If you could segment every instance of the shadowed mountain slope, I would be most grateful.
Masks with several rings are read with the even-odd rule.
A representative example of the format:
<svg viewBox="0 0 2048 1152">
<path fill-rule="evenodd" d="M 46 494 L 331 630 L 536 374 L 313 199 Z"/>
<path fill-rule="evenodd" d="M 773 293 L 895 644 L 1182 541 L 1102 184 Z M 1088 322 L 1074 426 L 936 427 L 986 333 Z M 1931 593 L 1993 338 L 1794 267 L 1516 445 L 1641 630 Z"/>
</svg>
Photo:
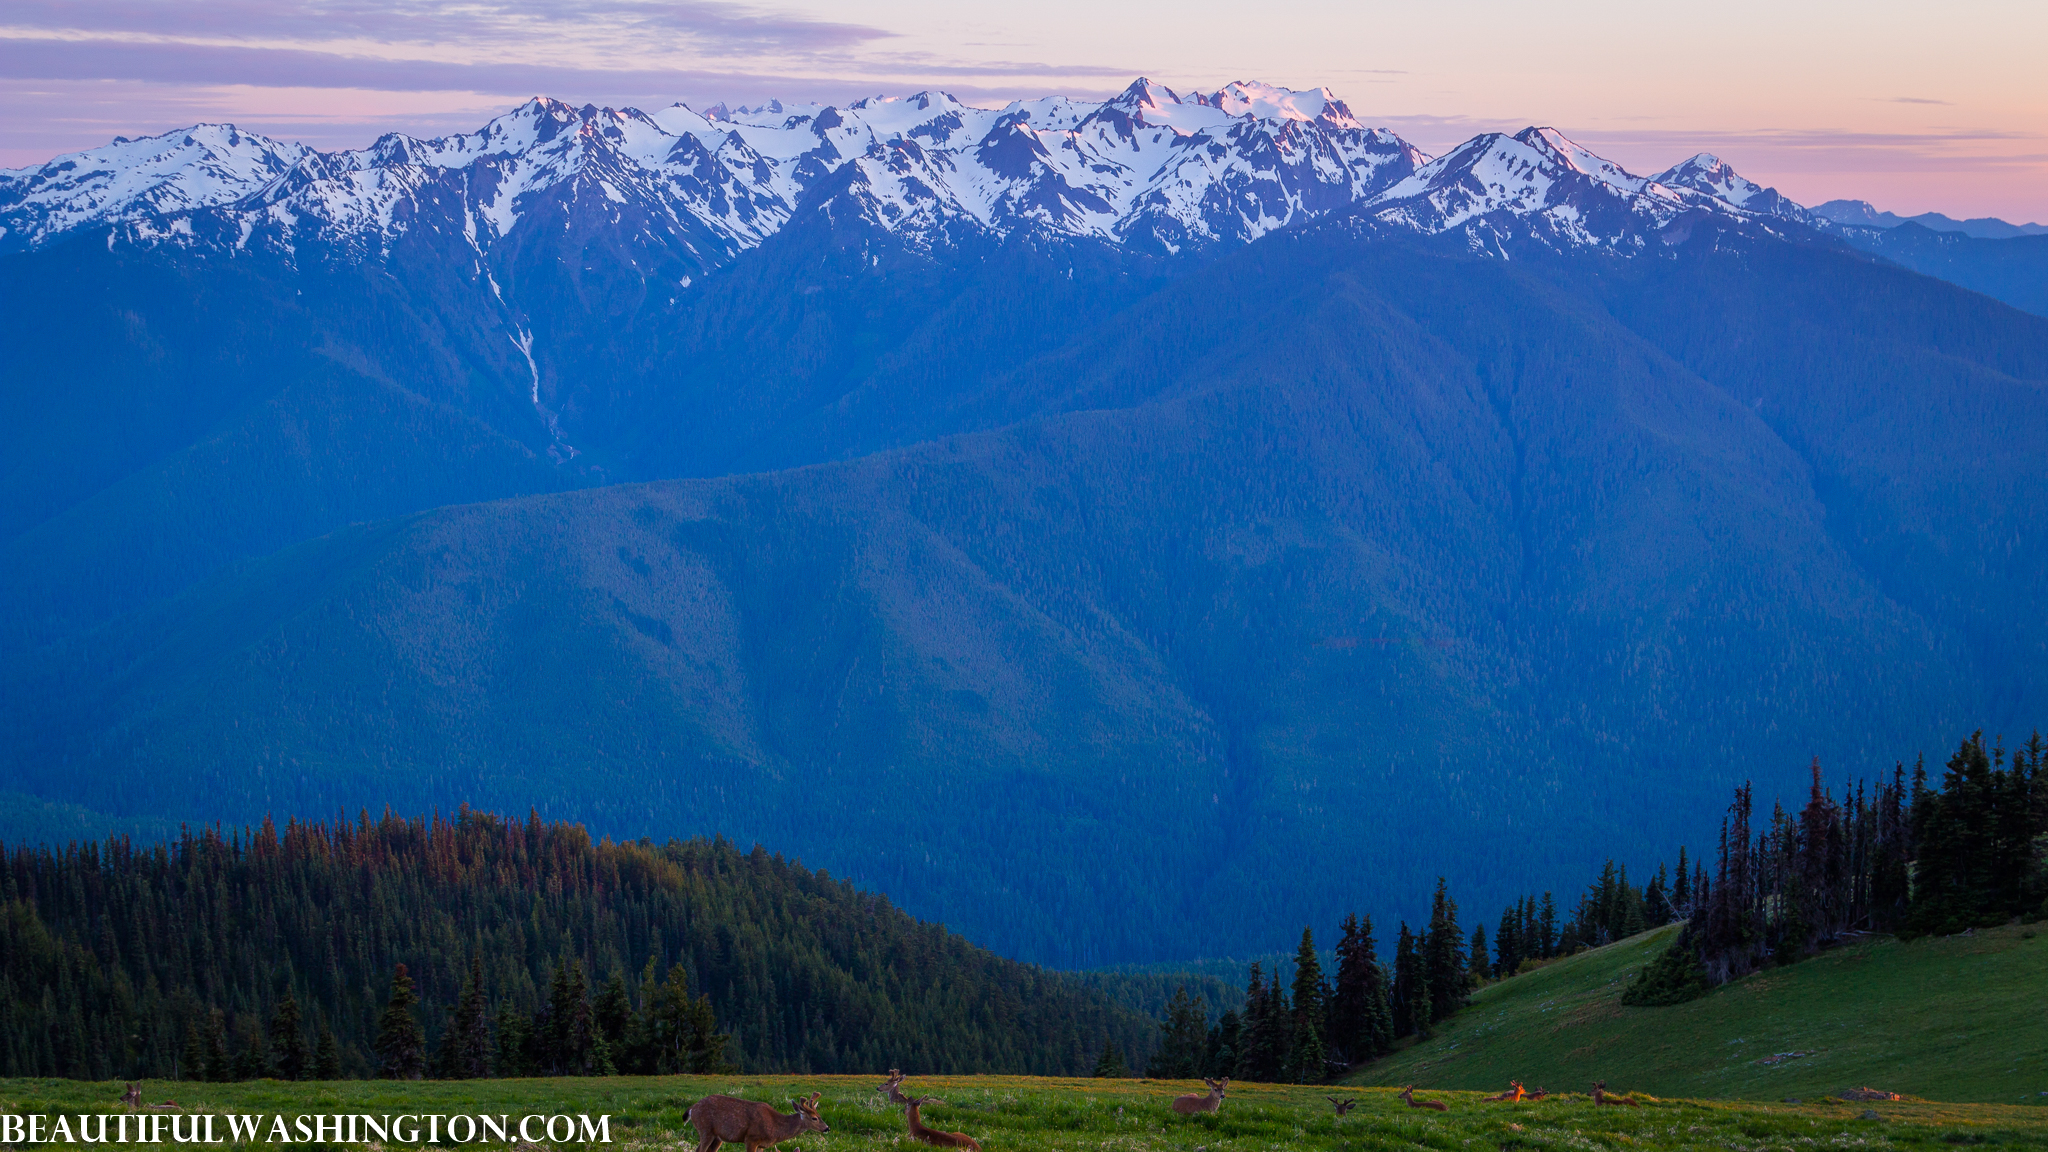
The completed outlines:
<svg viewBox="0 0 2048 1152">
<path fill-rule="evenodd" d="M 9 772 L 35 792 L 123 815 L 529 805 L 615 833 L 716 831 L 786 845 L 1004 952 L 1067 965 L 1246 949 L 1447 872 L 1460 897 L 1487 905 L 1541 877 L 1699 837 L 1657 814 L 1709 810 L 1731 780 L 1794 775 L 1811 755 L 1865 771 L 1960 728 L 2040 714 L 2039 622 L 1996 617 L 2034 597 L 2042 544 L 1999 535 L 2044 513 L 2039 456 L 1982 447 L 1989 420 L 2047 430 L 2048 323 L 1838 250 L 1701 227 L 1663 254 L 1634 262 L 1518 250 L 1512 260 L 1474 257 L 1453 243 L 1378 239 L 1347 222 L 1269 238 L 1165 288 L 1142 309 L 981 390 L 944 398 L 937 421 L 990 428 L 846 462 L 758 475 L 620 486 L 456 508 L 347 529 L 220 575 L 161 607 L 63 646 L 6 685 Z"/>
</svg>

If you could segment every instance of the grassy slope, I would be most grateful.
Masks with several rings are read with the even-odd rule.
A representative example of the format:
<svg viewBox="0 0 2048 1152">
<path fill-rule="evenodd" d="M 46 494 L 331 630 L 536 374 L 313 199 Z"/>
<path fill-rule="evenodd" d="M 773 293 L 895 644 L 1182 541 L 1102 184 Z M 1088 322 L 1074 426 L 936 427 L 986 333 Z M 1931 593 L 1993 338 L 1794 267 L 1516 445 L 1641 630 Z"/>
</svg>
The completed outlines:
<svg viewBox="0 0 2048 1152">
<path fill-rule="evenodd" d="M 1624 1008 L 1618 1001 L 1627 979 L 1669 941 L 1675 927 L 1644 934 L 1488 987 L 1431 1038 L 1358 1073 L 1359 1082 L 1493 1089 L 1517 1078 L 1528 1086 L 1585 1091 L 1594 1080 L 1661 1095 L 1748 1099 L 1816 1098 L 1848 1087 L 1869 1086 L 1939 1100 L 2048 1103 L 2048 934 L 2012 926 L 1961 938 L 1930 939 L 1906 944 L 1882 937 L 1843 947 L 1797 965 L 1735 982 L 1696 1002 L 1665 1008 Z M 1791 1050 L 1814 1054 L 1765 1067 L 1758 1060 Z"/>
<path fill-rule="evenodd" d="M 1217 1117 L 1177 1117 L 1166 1102 L 1193 1083 L 965 1077 L 914 1079 L 908 1088 L 947 1101 L 924 1109 L 928 1125 L 969 1133 L 991 1152 L 1271 1152 L 1280 1148 L 1353 1152 L 1394 1148 L 1577 1150 L 1833 1147 L 1940 1148 L 1956 1143 L 2048 1146 L 2048 1110 L 2006 1106 L 1912 1103 L 1878 1105 L 1881 1119 L 1863 1119 L 1864 1106 L 1811 1106 L 1653 1101 L 1638 1109 L 1598 1108 L 1582 1097 L 1515 1106 L 1481 1104 L 1475 1094 L 1434 1093 L 1451 1104 L 1444 1115 L 1410 1110 L 1387 1089 L 1353 1090 L 1361 1104 L 1342 1121 L 1333 1117 L 1320 1088 L 1237 1085 Z M 791 1140 L 784 1152 L 894 1152 L 915 1147 L 905 1136 L 901 1117 L 872 1091 L 879 1077 L 637 1078 L 400 1084 L 385 1082 L 218 1085 L 149 1083 L 144 1097 L 154 1102 L 173 1095 L 188 1107 L 225 1112 L 275 1114 L 414 1113 L 525 1114 L 608 1114 L 613 1147 L 673 1149 L 693 1142 L 683 1114 L 689 1103 L 713 1091 L 779 1102 L 817 1089 L 831 1134 Z M 106 1111 L 121 1085 L 54 1081 L 0 1081 L 0 1113 Z"/>
</svg>

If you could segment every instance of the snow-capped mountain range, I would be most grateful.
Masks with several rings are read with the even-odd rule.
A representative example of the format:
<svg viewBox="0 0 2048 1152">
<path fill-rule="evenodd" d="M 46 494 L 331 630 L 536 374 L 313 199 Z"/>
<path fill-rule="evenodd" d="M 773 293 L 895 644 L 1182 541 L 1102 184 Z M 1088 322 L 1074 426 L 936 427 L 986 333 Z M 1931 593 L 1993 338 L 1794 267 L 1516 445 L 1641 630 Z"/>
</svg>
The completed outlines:
<svg viewBox="0 0 2048 1152">
<path fill-rule="evenodd" d="M 545 200 L 560 199 L 655 235 L 697 269 L 717 268 L 811 210 L 829 214 L 836 225 L 863 221 L 928 250 L 974 236 L 1028 232 L 1171 252 L 1243 244 L 1282 227 L 1348 209 L 1381 227 L 1430 233 L 1464 229 L 1477 239 L 1514 221 L 1558 244 L 1634 248 L 1687 213 L 1820 224 L 1803 209 L 1703 154 L 1650 178 L 1634 176 L 1547 128 L 1480 136 L 1434 160 L 1387 129 L 1368 127 L 1326 89 L 1303 92 L 1249 82 L 1186 97 L 1142 79 L 1100 104 L 1051 97 L 983 110 L 939 92 L 849 104 L 615 110 L 535 98 L 472 133 L 427 141 L 393 133 L 358 151 L 322 152 L 215 124 L 125 141 L 0 174 L 0 252 L 40 246 L 81 229 L 113 225 L 109 241 L 299 251 L 311 244 L 327 258 L 365 259 L 422 226 L 457 235 L 481 253 L 504 239 Z"/>
</svg>

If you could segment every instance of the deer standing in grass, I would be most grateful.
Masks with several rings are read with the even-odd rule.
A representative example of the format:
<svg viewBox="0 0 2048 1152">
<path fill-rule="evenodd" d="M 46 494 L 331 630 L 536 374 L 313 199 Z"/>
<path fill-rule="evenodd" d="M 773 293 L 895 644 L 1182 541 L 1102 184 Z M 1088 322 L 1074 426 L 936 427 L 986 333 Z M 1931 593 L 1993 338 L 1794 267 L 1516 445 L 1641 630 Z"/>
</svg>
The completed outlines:
<svg viewBox="0 0 2048 1152">
<path fill-rule="evenodd" d="M 1592 1093 L 1593 1099 L 1597 1105 L 1615 1105 L 1633 1107 L 1639 1107 L 1639 1102 L 1628 1096 L 1613 1096 L 1606 1093 L 1606 1085 L 1604 1081 L 1594 1083 Z"/>
<path fill-rule="evenodd" d="M 725 1143 L 744 1144 L 747 1152 L 757 1152 L 764 1147 L 771 1147 L 806 1132 L 829 1133 L 830 1127 L 818 1113 L 819 1092 L 815 1092 L 807 1099 L 794 1100 L 795 1113 L 779 1114 L 771 1105 L 722 1095 L 707 1096 L 690 1107 L 685 1116 L 699 1134 L 697 1152 L 715 1152 Z"/>
<path fill-rule="evenodd" d="M 883 1084 L 877 1087 L 875 1091 L 883 1093 L 895 1105 L 905 1105 L 909 1103 L 909 1099 L 901 1093 L 900 1086 L 906 1078 L 900 1069 L 889 1069 L 888 1077 Z"/>
<path fill-rule="evenodd" d="M 1517 1081 L 1511 1081 L 1511 1089 L 1496 1096 L 1485 1097 L 1485 1102 L 1504 1102 L 1517 1103 L 1522 1101 L 1526 1095 L 1523 1085 Z"/>
<path fill-rule="evenodd" d="M 1443 1101 L 1431 1100 L 1416 1101 L 1412 1096 L 1415 1086 L 1411 1084 L 1403 1089 L 1399 1095 L 1410 1108 L 1427 1109 L 1442 1112 L 1448 1112 L 1448 1107 Z"/>
<path fill-rule="evenodd" d="M 1218 1112 L 1229 1082 L 1229 1078 L 1214 1079 L 1202 1078 L 1211 1090 L 1205 1094 L 1183 1094 L 1172 1100 L 1171 1107 L 1175 1113 L 1187 1115 Z"/>
<path fill-rule="evenodd" d="M 1356 1098 L 1341 1099 L 1334 1097 L 1326 1097 L 1334 1106 L 1337 1117 L 1342 1118 L 1356 1103 Z"/>
<path fill-rule="evenodd" d="M 918 1142 L 939 1147 L 968 1149 L 972 1152 L 981 1152 L 981 1147 L 977 1141 L 964 1133 L 932 1129 L 923 1124 L 919 1112 L 921 1106 L 928 1103 L 945 1103 L 933 1097 L 907 1097 L 906 1104 L 906 1117 L 910 1134 Z"/>
</svg>

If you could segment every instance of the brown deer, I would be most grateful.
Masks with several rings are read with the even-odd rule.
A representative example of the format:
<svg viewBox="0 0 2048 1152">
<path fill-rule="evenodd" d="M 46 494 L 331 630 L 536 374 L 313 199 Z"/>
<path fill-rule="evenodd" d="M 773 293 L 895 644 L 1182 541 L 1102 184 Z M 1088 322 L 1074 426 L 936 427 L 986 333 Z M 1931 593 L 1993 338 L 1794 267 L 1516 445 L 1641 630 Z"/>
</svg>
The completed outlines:
<svg viewBox="0 0 2048 1152">
<path fill-rule="evenodd" d="M 909 1099 L 901 1093 L 900 1086 L 906 1078 L 902 1070 L 891 1068 L 883 1085 L 877 1086 L 876 1091 L 882 1093 L 893 1103 L 897 1105 L 905 1105 L 909 1103 Z"/>
<path fill-rule="evenodd" d="M 1335 1097 L 1325 1097 L 1334 1105 L 1336 1116 L 1340 1118 L 1353 1108 L 1357 1102 L 1355 1098 L 1339 1099 Z"/>
<path fill-rule="evenodd" d="M 132 1113 L 142 1104 L 140 1084 L 136 1083 L 128 1083 L 120 1102 L 126 1105 L 128 1111 Z"/>
<path fill-rule="evenodd" d="M 815 1092 L 807 1099 L 794 1100 L 795 1113 L 781 1115 L 769 1104 L 743 1100 L 723 1095 L 711 1095 L 700 1100 L 687 1109 L 686 1118 L 699 1134 L 697 1152 L 715 1152 L 725 1143 L 744 1144 L 747 1152 L 756 1152 L 807 1132 L 829 1133 L 830 1127 L 819 1114 L 817 1107 L 821 1093 Z"/>
<path fill-rule="evenodd" d="M 1177 1114 L 1188 1115 L 1218 1112 L 1229 1082 L 1229 1078 L 1209 1079 L 1205 1077 L 1202 1081 L 1209 1086 L 1210 1091 L 1205 1094 L 1183 1094 L 1171 1101 L 1171 1108 Z"/>
<path fill-rule="evenodd" d="M 1535 1101 L 1545 1099 L 1549 1094 L 1545 1088 L 1539 1085 L 1539 1088 L 1528 1094 L 1526 1098 L 1531 1101 Z"/>
<path fill-rule="evenodd" d="M 1448 1112 L 1448 1106 L 1444 1102 L 1436 1100 L 1429 1100 L 1417 1101 L 1411 1096 L 1416 1087 L 1411 1084 L 1403 1089 L 1399 1095 L 1411 1108 L 1426 1109 L 1442 1112 Z"/>
<path fill-rule="evenodd" d="M 1523 1085 L 1517 1081 L 1511 1081 L 1511 1089 L 1496 1096 L 1485 1097 L 1485 1102 L 1504 1102 L 1517 1103 L 1522 1101 L 1526 1095 Z"/>
<path fill-rule="evenodd" d="M 923 1124 L 919 1112 L 920 1107 L 929 1103 L 945 1103 L 933 1097 L 910 1097 L 906 1101 L 906 1117 L 910 1135 L 918 1142 L 939 1147 L 968 1149 L 972 1152 L 981 1152 L 981 1147 L 975 1139 L 961 1132 L 951 1132 L 929 1128 Z"/>
<path fill-rule="evenodd" d="M 1634 1107 L 1639 1107 L 1639 1102 L 1628 1096 L 1614 1096 L 1607 1094 L 1605 1090 L 1606 1086 L 1605 1081 L 1593 1084 L 1592 1096 L 1596 1105 L 1612 1105 Z"/>
</svg>

